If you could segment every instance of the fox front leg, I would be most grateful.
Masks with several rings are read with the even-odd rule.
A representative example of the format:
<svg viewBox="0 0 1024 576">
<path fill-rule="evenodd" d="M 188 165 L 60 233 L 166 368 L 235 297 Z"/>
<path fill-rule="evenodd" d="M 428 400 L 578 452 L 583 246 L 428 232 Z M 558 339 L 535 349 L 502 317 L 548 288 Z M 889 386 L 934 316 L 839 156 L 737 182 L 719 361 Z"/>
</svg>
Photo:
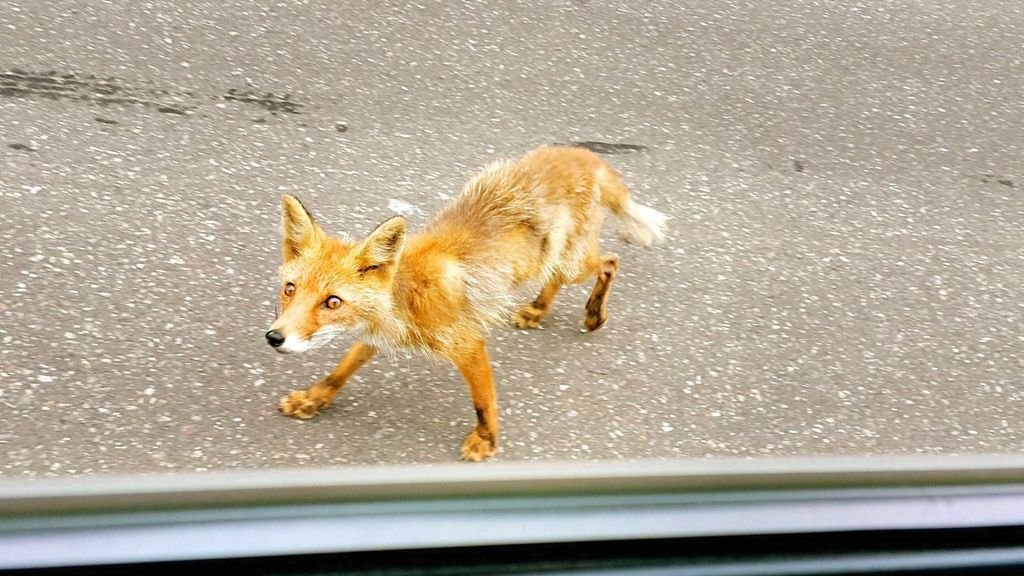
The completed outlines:
<svg viewBox="0 0 1024 576">
<path fill-rule="evenodd" d="M 453 360 L 469 387 L 477 418 L 477 424 L 464 440 L 461 450 L 462 459 L 477 462 L 487 459 L 495 453 L 497 449 L 499 430 L 498 412 L 492 371 L 485 341 L 481 338 L 468 348 L 466 352 L 456 356 Z"/>
<path fill-rule="evenodd" d="M 376 350 L 373 346 L 358 341 L 346 354 L 333 371 L 327 376 L 306 390 L 300 390 L 293 392 L 282 400 L 279 407 L 280 411 L 286 415 L 302 419 L 309 419 L 315 416 L 320 409 L 330 404 L 336 395 L 354 373 L 376 355 Z"/>
</svg>

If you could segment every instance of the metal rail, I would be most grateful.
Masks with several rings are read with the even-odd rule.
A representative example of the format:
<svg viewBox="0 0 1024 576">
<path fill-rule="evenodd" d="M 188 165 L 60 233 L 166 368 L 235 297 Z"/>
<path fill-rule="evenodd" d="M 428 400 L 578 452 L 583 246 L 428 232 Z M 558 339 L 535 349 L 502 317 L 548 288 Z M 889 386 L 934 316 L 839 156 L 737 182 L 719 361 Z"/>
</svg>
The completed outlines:
<svg viewBox="0 0 1024 576">
<path fill-rule="evenodd" d="M 88 565 L 482 546 L 885 530 L 908 530 L 1024 526 L 1024 456 L 974 456 L 970 457 L 895 457 L 458 465 L 250 471 L 150 476 L 99 477 L 0 482 L 0 569 Z"/>
</svg>

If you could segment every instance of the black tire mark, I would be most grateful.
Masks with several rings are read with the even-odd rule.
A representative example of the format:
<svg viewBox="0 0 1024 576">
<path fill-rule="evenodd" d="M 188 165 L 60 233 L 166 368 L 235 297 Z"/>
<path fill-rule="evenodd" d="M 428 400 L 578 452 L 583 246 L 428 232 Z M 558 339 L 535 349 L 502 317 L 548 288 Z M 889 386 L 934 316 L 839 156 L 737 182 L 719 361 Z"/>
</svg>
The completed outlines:
<svg viewBox="0 0 1024 576">
<path fill-rule="evenodd" d="M 983 174 L 980 182 L 986 183 L 990 183 L 994 182 L 1001 185 L 1006 186 L 1010 188 L 1015 188 L 1015 183 L 1011 179 L 1004 177 L 998 177 L 994 174 Z"/>
<path fill-rule="evenodd" d="M 291 114 L 299 114 L 301 105 L 291 100 L 289 94 L 279 96 L 271 93 L 266 93 L 261 95 L 248 91 L 239 91 L 235 89 L 230 89 L 221 97 L 225 100 L 251 104 L 258 106 L 272 113 L 281 112 L 285 112 Z"/>
<path fill-rule="evenodd" d="M 142 82 L 142 86 L 133 86 L 115 77 L 82 76 L 76 73 L 60 73 L 53 71 L 42 73 L 29 72 L 19 69 L 12 69 L 6 72 L 0 72 L 0 97 L 27 98 L 37 98 L 55 101 L 84 102 L 104 107 L 115 106 L 139 106 L 167 114 L 186 116 L 196 109 L 202 101 L 218 101 L 227 100 L 257 106 L 276 116 L 280 113 L 300 114 L 303 104 L 293 101 L 290 94 L 279 95 L 258 92 L 229 89 L 225 94 L 204 96 L 191 90 L 172 90 L 155 86 L 149 81 Z M 98 122 L 113 124 L 117 122 L 105 122 L 96 118 Z"/>
<path fill-rule="evenodd" d="M 570 146 L 583 148 L 595 153 L 611 155 L 647 151 L 648 147 L 640 144 L 622 143 L 613 143 L 597 141 L 574 141 L 567 144 Z"/>
</svg>

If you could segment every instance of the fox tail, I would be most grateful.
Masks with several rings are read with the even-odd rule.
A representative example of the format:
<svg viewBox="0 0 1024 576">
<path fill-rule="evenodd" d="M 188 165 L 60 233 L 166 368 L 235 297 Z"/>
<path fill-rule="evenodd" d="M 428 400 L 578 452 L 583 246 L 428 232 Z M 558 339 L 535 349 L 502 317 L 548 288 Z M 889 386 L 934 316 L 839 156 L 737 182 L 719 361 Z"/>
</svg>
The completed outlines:
<svg viewBox="0 0 1024 576">
<path fill-rule="evenodd" d="M 601 190 L 601 204 L 609 210 L 621 222 L 620 235 L 625 241 L 648 247 L 664 239 L 667 219 L 666 215 L 652 208 L 635 203 L 630 199 L 629 192 L 619 176 L 615 174 L 605 178 L 601 178 L 600 186 Z"/>
</svg>

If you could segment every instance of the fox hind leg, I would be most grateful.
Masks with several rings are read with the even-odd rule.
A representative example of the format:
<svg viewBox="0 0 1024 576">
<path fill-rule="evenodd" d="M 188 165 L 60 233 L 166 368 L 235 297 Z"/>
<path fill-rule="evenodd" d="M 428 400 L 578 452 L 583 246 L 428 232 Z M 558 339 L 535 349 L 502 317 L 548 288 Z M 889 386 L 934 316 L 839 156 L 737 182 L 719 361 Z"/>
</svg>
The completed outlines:
<svg viewBox="0 0 1024 576">
<path fill-rule="evenodd" d="M 514 320 L 515 324 L 518 328 L 540 328 L 542 320 L 549 314 L 555 298 L 562 287 L 562 283 L 556 280 L 546 284 L 533 302 L 521 308 L 517 313 Z"/>
<path fill-rule="evenodd" d="M 602 327 L 608 320 L 607 303 L 611 288 L 619 268 L 618 255 L 611 253 L 601 255 L 599 243 L 595 237 L 591 242 L 579 268 L 579 273 L 567 281 L 564 277 L 555 279 L 544 286 L 535 300 L 518 311 L 515 317 L 515 325 L 520 328 L 539 328 L 541 323 L 550 311 L 556 296 L 565 284 L 582 284 L 596 277 L 596 282 L 584 308 L 584 325 L 588 331 L 594 331 Z"/>
<path fill-rule="evenodd" d="M 614 254 L 605 254 L 600 257 L 596 267 L 596 282 L 584 308 L 584 325 L 588 331 L 595 331 L 602 327 L 608 320 L 607 303 L 611 288 L 619 268 L 618 256 Z"/>
</svg>

